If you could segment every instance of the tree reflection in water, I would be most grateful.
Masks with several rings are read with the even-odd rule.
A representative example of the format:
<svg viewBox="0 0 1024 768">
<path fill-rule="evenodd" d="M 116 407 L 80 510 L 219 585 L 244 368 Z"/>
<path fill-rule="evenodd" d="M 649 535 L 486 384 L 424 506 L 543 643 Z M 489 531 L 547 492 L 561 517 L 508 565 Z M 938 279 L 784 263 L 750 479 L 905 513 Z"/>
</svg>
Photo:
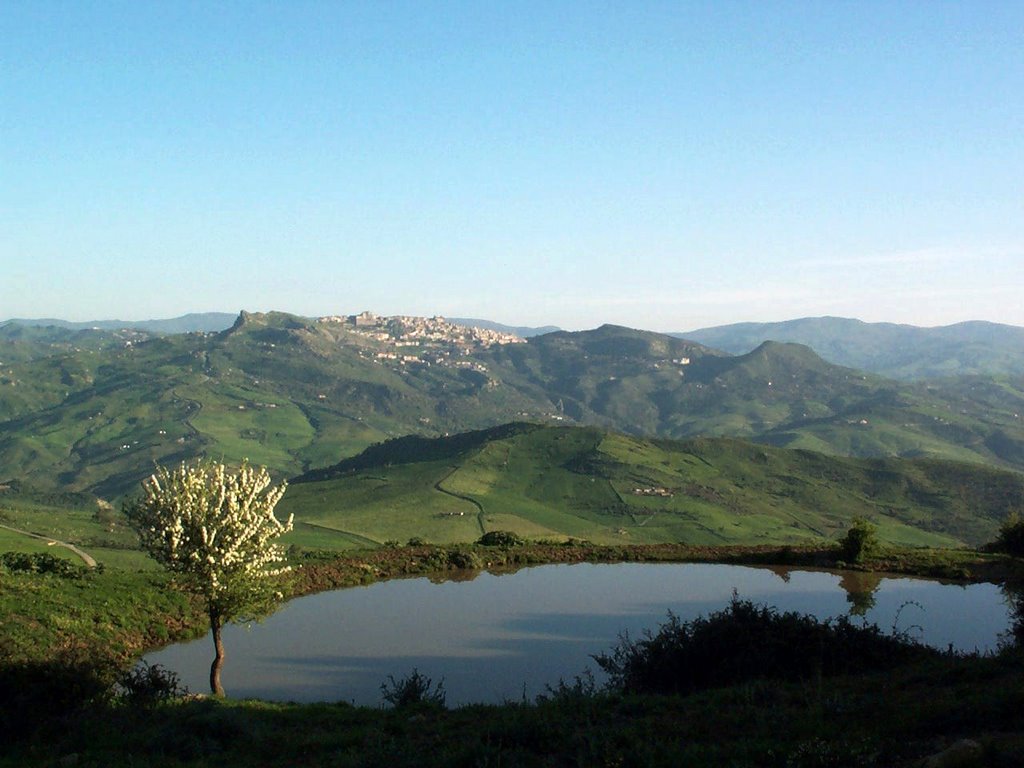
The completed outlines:
<svg viewBox="0 0 1024 768">
<path fill-rule="evenodd" d="M 865 616 L 876 604 L 876 594 L 880 586 L 882 578 L 880 574 L 864 572 L 848 572 L 841 573 L 839 585 L 845 592 L 847 601 L 850 605 L 849 616 Z"/>
<path fill-rule="evenodd" d="M 845 571 L 837 573 L 840 578 L 838 586 L 845 591 L 846 601 L 850 604 L 849 615 L 854 616 L 865 616 L 876 604 L 876 596 L 883 577 L 877 573 Z M 792 573 L 795 569 L 789 566 L 768 566 L 768 569 L 785 583 L 790 583 Z"/>
<path fill-rule="evenodd" d="M 1005 650 L 1011 649 L 1024 650 L 1024 583 L 1005 583 L 1001 588 L 1004 600 L 1008 607 L 1009 621 L 1009 627 L 1005 632 L 1000 633 L 999 642 L 1000 647 Z"/>
</svg>

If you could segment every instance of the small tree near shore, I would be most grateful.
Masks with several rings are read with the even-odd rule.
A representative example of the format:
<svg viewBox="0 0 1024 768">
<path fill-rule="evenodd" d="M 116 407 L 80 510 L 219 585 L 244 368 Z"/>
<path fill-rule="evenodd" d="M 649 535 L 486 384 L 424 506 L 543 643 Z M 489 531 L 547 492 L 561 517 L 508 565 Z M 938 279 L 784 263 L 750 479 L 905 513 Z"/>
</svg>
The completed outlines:
<svg viewBox="0 0 1024 768">
<path fill-rule="evenodd" d="M 285 491 L 286 483 L 273 488 L 266 468 L 255 469 L 246 462 L 236 471 L 214 461 L 189 465 L 184 463 L 174 470 L 161 467 L 142 483 L 143 496 L 127 504 L 125 511 L 145 550 L 166 569 L 180 576 L 184 586 L 205 600 L 216 653 L 210 672 L 210 687 L 215 696 L 225 695 L 220 679 L 225 656 L 220 632 L 225 623 L 253 618 L 267 612 L 281 596 L 276 578 L 286 571 L 284 551 L 272 540 L 292 529 L 292 517 L 281 523 L 272 512 Z"/>
<path fill-rule="evenodd" d="M 861 517 L 855 517 L 846 533 L 839 541 L 840 554 L 843 560 L 849 563 L 858 563 L 875 556 L 879 553 L 881 545 L 877 535 L 877 527 L 866 519 Z"/>
</svg>

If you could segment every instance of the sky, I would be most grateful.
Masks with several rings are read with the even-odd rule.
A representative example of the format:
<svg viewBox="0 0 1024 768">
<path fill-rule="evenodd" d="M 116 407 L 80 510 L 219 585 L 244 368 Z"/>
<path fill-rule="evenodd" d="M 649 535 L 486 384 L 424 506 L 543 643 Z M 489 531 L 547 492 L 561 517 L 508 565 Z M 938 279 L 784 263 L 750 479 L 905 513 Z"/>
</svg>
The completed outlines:
<svg viewBox="0 0 1024 768">
<path fill-rule="evenodd" d="M 359 312 L 485 318 L 510 324 L 584 329 L 608 322 L 651 330 L 682 331 L 728 323 L 828 315 L 930 326 L 976 319 L 1024 326 L 1024 2 L 1004 2 L 845 2 L 478 2 L 119 2 L 0 0 L 0 317 L 149 320 L 205 311 L 282 311 L 311 316 Z"/>
</svg>

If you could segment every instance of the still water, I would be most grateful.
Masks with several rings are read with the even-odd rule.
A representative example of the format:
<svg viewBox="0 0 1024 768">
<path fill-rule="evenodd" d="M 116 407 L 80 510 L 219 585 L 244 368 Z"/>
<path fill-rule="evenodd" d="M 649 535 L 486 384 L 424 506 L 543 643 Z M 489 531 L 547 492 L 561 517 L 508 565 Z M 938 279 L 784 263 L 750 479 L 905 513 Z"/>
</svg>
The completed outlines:
<svg viewBox="0 0 1024 768">
<path fill-rule="evenodd" d="M 871 574 L 804 571 L 709 564 L 581 564 L 540 566 L 503 574 L 481 573 L 471 580 L 434 582 L 426 578 L 389 581 L 293 599 L 261 624 L 224 628 L 226 657 L 222 679 L 229 696 L 288 701 L 344 701 L 373 706 L 381 703 L 380 685 L 391 675 L 401 679 L 415 668 L 436 682 L 443 678 L 449 705 L 531 700 L 564 677 L 567 681 L 589 669 L 601 680 L 590 655 L 610 650 L 624 631 L 634 637 L 665 622 L 669 610 L 684 620 L 724 608 L 735 590 L 741 599 L 824 617 L 853 614 L 888 630 L 894 626 L 938 648 L 993 651 L 1009 623 L 1008 608 L 1000 588 L 993 584 L 956 585 L 906 578 L 884 578 Z M 210 637 L 149 653 L 145 660 L 174 670 L 193 692 L 208 691 L 208 673 L 213 651 Z"/>
</svg>

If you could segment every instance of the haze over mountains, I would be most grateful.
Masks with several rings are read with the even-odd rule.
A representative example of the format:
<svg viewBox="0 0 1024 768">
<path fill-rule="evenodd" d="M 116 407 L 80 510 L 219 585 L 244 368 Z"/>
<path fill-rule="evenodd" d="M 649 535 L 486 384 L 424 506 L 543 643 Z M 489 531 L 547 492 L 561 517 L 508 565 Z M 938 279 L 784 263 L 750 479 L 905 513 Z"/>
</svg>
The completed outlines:
<svg viewBox="0 0 1024 768">
<path fill-rule="evenodd" d="M 926 328 L 888 323 L 866 323 L 858 320 L 832 317 L 818 317 L 771 323 L 742 323 L 702 329 L 673 335 L 697 341 L 734 354 L 741 354 L 768 340 L 793 342 L 809 346 L 830 362 L 876 373 L 895 379 L 913 380 L 970 374 L 1024 374 L 1024 328 L 981 321 L 964 322 L 942 327 Z"/>
<path fill-rule="evenodd" d="M 240 314 L 226 331 L 173 334 L 135 330 L 83 329 L 0 324 L 0 476 L 113 496 L 130 491 L 154 464 L 202 455 L 235 460 L 247 457 L 285 476 L 326 466 L 382 440 L 413 433 L 440 435 L 522 420 L 554 424 L 587 424 L 636 435 L 678 438 L 718 434 L 851 456 L 935 456 L 1024 470 L 1024 377 L 1016 375 L 960 377 L 925 383 L 892 380 L 826 362 L 807 346 L 769 341 L 739 356 L 671 336 L 611 326 L 580 332 L 556 332 L 515 340 L 500 331 L 467 333 L 440 319 L 409 319 L 405 326 L 383 317 L 359 327 L 342 318 L 320 321 L 280 313 Z"/>
<path fill-rule="evenodd" d="M 768 323 L 738 323 L 667 334 L 737 355 L 751 351 L 765 341 L 792 342 L 808 346 L 829 362 L 901 380 L 919 380 L 971 374 L 987 375 L 1024 373 L 1024 328 L 982 321 L 971 321 L 931 328 L 891 323 L 869 323 L 855 319 L 834 317 L 815 317 Z M 0 328 L 9 324 L 37 327 L 51 326 L 76 330 L 110 330 L 135 329 L 157 334 L 224 331 L 238 318 L 236 313 L 211 312 L 189 314 L 170 319 L 138 321 L 105 320 L 77 322 L 54 319 L 13 319 L 0 322 Z M 557 326 L 514 326 L 477 318 L 448 318 L 454 323 L 485 328 L 526 338 L 561 331 Z"/>
</svg>

